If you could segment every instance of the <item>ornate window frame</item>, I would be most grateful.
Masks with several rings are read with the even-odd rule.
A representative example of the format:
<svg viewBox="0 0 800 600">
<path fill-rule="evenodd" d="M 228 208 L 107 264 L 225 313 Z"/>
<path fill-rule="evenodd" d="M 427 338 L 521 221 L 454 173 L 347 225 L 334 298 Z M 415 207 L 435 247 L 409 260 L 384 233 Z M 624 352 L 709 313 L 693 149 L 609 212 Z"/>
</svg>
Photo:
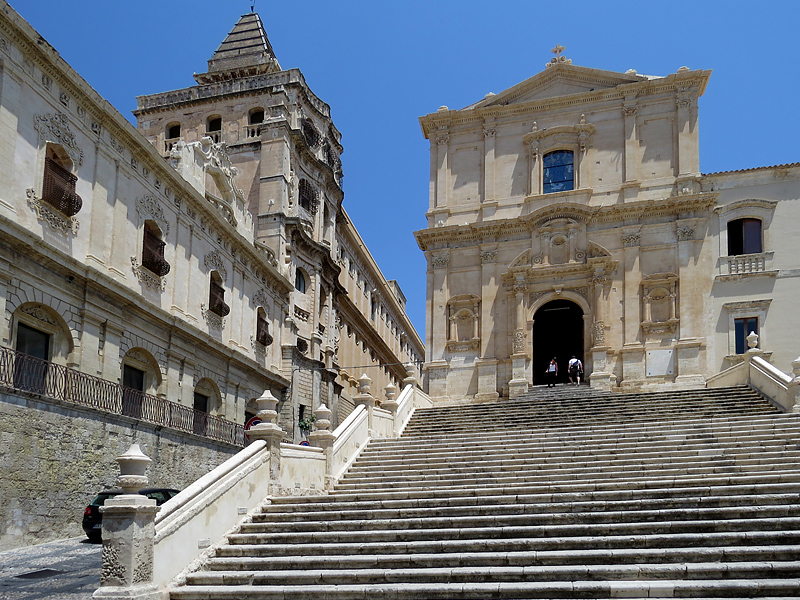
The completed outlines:
<svg viewBox="0 0 800 600">
<path fill-rule="evenodd" d="M 777 270 L 773 269 L 773 262 L 774 252 L 769 249 L 773 247 L 771 238 L 770 227 L 778 202 L 773 200 L 757 199 L 744 199 L 714 208 L 719 220 L 719 248 L 720 252 L 719 267 L 719 274 L 715 279 L 723 281 L 740 279 L 745 277 L 762 276 L 773 277 L 777 275 Z M 728 223 L 745 218 L 753 218 L 761 221 L 762 243 L 762 252 L 755 254 L 746 254 L 731 256 L 727 254 L 729 246 L 728 233 Z"/>
<path fill-rule="evenodd" d="M 523 142 L 526 148 L 529 159 L 530 175 L 528 195 L 543 195 L 544 156 L 559 150 L 571 151 L 573 155 L 574 183 L 573 190 L 548 193 L 553 194 L 566 193 L 584 188 L 582 173 L 583 160 L 590 139 L 595 130 L 594 125 L 586 122 L 585 116 L 581 115 L 579 123 L 575 125 L 561 125 L 540 130 L 536 122 L 533 123 L 532 130 L 523 137 Z"/>
<path fill-rule="evenodd" d="M 657 335 L 671 333 L 677 333 L 679 324 L 678 311 L 678 285 L 679 277 L 673 273 L 657 273 L 648 275 L 641 280 L 641 327 L 645 334 Z M 663 321 L 653 321 L 652 314 L 652 303 L 666 301 L 669 309 L 669 318 Z"/>
<path fill-rule="evenodd" d="M 745 318 L 757 318 L 759 327 L 759 347 L 767 347 L 768 333 L 766 316 L 772 300 L 768 298 L 755 300 L 731 302 L 724 303 L 723 308 L 726 312 L 728 316 L 728 353 L 724 358 L 734 364 L 743 360 L 743 355 L 736 354 L 735 325 L 735 320 Z"/>
</svg>

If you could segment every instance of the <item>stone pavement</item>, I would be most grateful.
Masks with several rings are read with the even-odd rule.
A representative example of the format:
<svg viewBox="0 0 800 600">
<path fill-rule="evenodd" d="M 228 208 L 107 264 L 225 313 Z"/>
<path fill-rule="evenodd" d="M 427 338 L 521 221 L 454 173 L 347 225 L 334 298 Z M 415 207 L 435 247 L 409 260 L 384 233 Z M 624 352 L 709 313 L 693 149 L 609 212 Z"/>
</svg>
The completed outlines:
<svg viewBox="0 0 800 600">
<path fill-rule="evenodd" d="M 0 600 L 89 600 L 93 592 L 99 587 L 102 545 L 90 542 L 84 537 L 65 540 L 0 552 Z"/>
</svg>

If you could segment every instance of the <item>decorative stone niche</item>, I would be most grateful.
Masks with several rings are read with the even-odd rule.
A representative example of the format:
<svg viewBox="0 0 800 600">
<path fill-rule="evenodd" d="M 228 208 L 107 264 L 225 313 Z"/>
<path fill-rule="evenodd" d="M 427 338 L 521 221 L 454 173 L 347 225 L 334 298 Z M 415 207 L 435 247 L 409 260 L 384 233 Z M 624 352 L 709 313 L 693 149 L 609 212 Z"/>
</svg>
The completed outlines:
<svg viewBox="0 0 800 600">
<path fill-rule="evenodd" d="M 447 303 L 448 317 L 448 334 L 447 349 L 451 352 L 458 352 L 477 351 L 480 347 L 480 297 L 472 294 L 453 296 Z"/>
<path fill-rule="evenodd" d="M 642 305 L 641 309 L 642 319 L 641 326 L 645 334 L 659 335 L 669 333 L 677 333 L 679 322 L 677 316 L 677 302 L 678 276 L 673 273 L 657 273 L 646 276 L 642 281 Z"/>
</svg>

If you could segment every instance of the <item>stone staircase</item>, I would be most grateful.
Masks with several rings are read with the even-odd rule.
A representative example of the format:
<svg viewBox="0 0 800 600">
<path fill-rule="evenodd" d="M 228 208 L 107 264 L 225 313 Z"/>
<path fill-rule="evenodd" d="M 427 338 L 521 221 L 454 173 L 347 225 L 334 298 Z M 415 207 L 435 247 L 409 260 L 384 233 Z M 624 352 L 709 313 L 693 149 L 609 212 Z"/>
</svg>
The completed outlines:
<svg viewBox="0 0 800 600">
<path fill-rule="evenodd" d="M 800 417 L 782 413 L 746 387 L 681 392 L 617 395 L 592 393 L 587 387 L 537 388 L 518 400 L 418 410 L 400 439 L 373 441 L 329 496 L 277 498 L 249 523 L 242 526 L 201 570 L 188 576 L 186 584 L 170 593 L 174 600 L 237 598 L 412 599 L 724 597 L 798 598 L 800 589 Z"/>
</svg>

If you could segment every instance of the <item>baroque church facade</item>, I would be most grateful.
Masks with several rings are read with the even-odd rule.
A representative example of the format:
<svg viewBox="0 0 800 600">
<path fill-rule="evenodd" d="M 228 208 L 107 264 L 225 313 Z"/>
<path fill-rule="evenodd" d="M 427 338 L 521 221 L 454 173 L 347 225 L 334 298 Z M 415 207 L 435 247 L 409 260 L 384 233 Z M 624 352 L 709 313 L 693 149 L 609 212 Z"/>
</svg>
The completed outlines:
<svg viewBox="0 0 800 600">
<path fill-rule="evenodd" d="M 424 136 L 430 140 L 430 201 L 426 227 L 415 235 L 428 260 L 425 376 L 432 399 L 516 397 L 542 380 L 548 363 L 555 355 L 563 382 L 572 355 L 582 360 L 591 386 L 614 390 L 703 386 L 709 377 L 742 361 L 750 331 L 760 335 L 760 345 L 784 371 L 798 352 L 795 341 L 800 333 L 792 309 L 800 292 L 798 249 L 792 226 L 800 216 L 800 163 L 704 175 L 699 169 L 699 103 L 711 72 L 683 67 L 664 78 L 578 67 L 558 52 L 540 73 L 511 88 L 456 111 L 444 106 L 420 119 Z"/>
</svg>

